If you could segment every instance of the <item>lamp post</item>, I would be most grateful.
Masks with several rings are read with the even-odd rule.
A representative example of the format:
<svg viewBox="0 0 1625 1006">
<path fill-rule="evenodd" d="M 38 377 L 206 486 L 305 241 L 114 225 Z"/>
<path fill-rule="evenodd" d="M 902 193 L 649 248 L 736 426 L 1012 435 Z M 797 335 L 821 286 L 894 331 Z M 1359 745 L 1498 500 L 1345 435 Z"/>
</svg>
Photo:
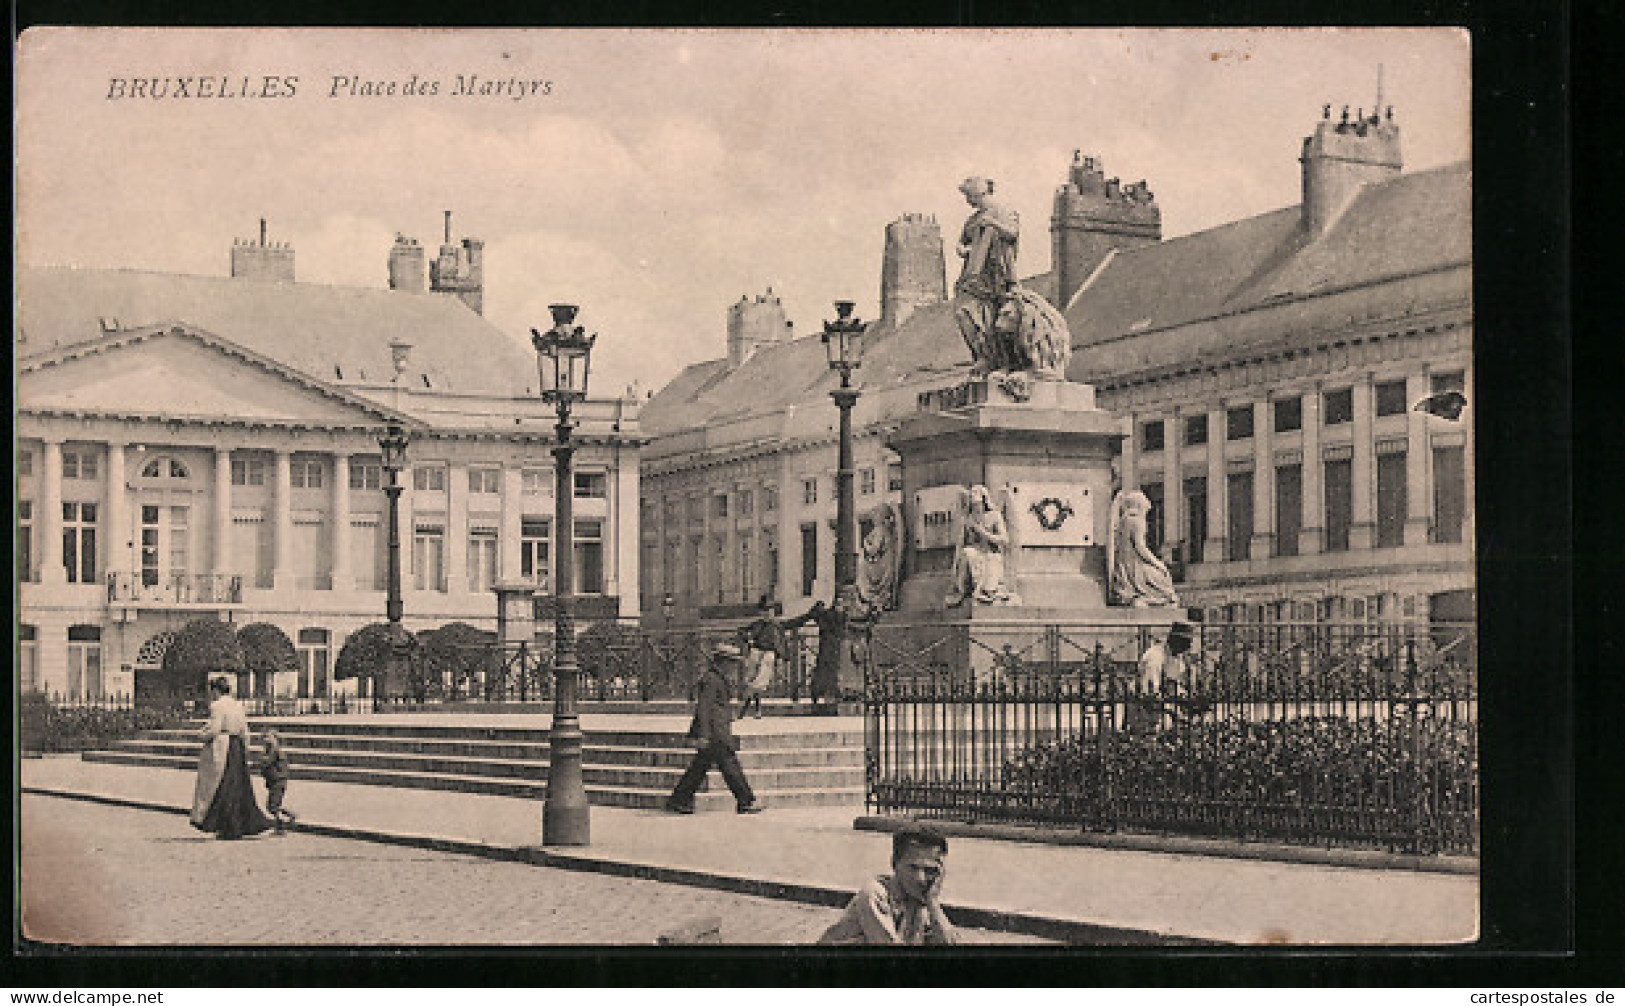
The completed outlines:
<svg viewBox="0 0 1625 1006">
<path fill-rule="evenodd" d="M 857 563 L 856 518 L 853 491 L 854 469 L 852 441 L 851 413 L 860 393 L 851 384 L 852 371 L 861 366 L 864 322 L 852 316 L 854 302 L 836 301 L 837 320 L 825 322 L 822 336 L 830 369 L 840 374 L 840 386 L 830 392 L 839 412 L 835 567 L 837 608 L 850 616 L 857 611 L 856 581 Z"/>
<path fill-rule="evenodd" d="M 403 489 L 400 476 L 405 466 L 408 440 L 404 431 L 399 425 L 390 425 L 379 439 L 382 467 L 386 476 L 384 489 L 388 502 L 387 585 L 386 615 L 390 633 L 390 671 L 396 671 L 404 649 L 403 604 L 401 576 L 401 546 L 399 522 L 399 499 Z M 377 691 L 375 686 L 373 699 L 376 703 Z"/>
<path fill-rule="evenodd" d="M 556 571 L 553 579 L 555 606 L 555 699 L 550 734 L 549 778 L 543 813 L 543 844 L 581 846 L 589 844 L 590 820 L 582 767 L 583 738 L 577 708 L 578 673 L 573 618 L 573 457 L 571 407 L 586 397 L 590 352 L 596 337 L 573 324 L 578 310 L 576 305 L 556 304 L 548 307 L 555 325 L 545 333 L 532 329 L 532 343 L 537 351 L 540 397 L 556 407 L 555 485 Z"/>
</svg>

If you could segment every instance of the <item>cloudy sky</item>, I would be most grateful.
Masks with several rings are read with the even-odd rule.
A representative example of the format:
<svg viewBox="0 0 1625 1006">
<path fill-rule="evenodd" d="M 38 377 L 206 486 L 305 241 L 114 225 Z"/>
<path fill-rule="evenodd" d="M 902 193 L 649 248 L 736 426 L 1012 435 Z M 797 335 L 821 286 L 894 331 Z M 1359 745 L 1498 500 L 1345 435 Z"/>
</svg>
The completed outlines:
<svg viewBox="0 0 1625 1006">
<path fill-rule="evenodd" d="M 486 316 L 516 340 L 547 321 L 548 302 L 579 302 L 582 322 L 600 333 L 594 391 L 659 387 L 686 364 L 723 355 L 727 305 L 771 287 L 782 296 L 798 334 L 817 332 L 834 299 L 854 299 L 863 318 L 876 313 L 884 224 L 906 212 L 935 213 L 950 241 L 967 211 L 955 185 L 968 174 L 988 174 L 1023 219 L 1022 273 L 1047 270 L 1049 204 L 1076 147 L 1103 157 L 1108 175 L 1150 182 L 1169 238 L 1299 201 L 1298 147 L 1326 104 L 1372 107 L 1381 63 L 1384 95 L 1402 129 L 1406 171 L 1466 160 L 1470 152 L 1469 38 L 1453 30 L 1080 31 L 236 31 L 33 29 L 21 42 L 17 84 L 17 243 L 21 262 L 226 275 L 232 239 L 253 236 L 263 215 L 273 238 L 294 245 L 300 281 L 383 288 L 388 250 L 397 231 L 438 247 L 444 209 L 454 210 L 455 234 L 486 239 Z M 228 94 L 129 98 L 132 80 L 223 76 Z M 533 82 L 524 93 L 456 94 L 467 78 Z M 244 76 L 258 92 L 270 74 L 281 97 L 239 98 Z M 436 94 L 404 94 L 413 81 L 438 84 Z"/>
</svg>

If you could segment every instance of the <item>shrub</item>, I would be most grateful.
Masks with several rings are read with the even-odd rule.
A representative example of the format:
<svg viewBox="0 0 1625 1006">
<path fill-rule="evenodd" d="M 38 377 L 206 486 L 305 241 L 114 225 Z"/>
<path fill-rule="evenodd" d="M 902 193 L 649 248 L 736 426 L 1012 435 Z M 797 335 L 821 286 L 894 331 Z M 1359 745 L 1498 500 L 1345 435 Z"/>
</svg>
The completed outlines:
<svg viewBox="0 0 1625 1006">
<path fill-rule="evenodd" d="M 430 693 L 448 688 L 453 695 L 468 695 L 482 673 L 488 678 L 500 668 L 501 662 L 495 648 L 496 634 L 462 622 L 453 622 L 422 634 L 419 638 L 421 674 Z"/>
<path fill-rule="evenodd" d="M 246 625 L 236 634 L 243 653 L 245 669 L 255 678 L 257 694 L 268 694 L 275 674 L 296 671 L 299 666 L 298 655 L 295 646 L 284 631 L 273 624 L 261 622 Z"/>
<path fill-rule="evenodd" d="M 48 753 L 83 751 L 101 748 L 144 731 L 171 728 L 181 725 L 188 717 L 177 707 L 155 707 L 104 708 L 93 706 L 55 707 L 41 693 L 30 693 L 22 696 L 19 705 L 20 746 L 23 751 Z"/>
<path fill-rule="evenodd" d="M 175 699 L 193 698 L 204 694 L 210 676 L 216 674 L 238 675 L 245 670 L 243 650 L 230 624 L 213 619 L 200 619 L 189 623 L 181 629 L 165 652 L 156 693 Z"/>
<path fill-rule="evenodd" d="M 388 623 L 373 623 L 356 630 L 345 642 L 334 664 L 334 677 L 340 680 L 352 678 L 365 679 L 371 681 L 374 698 L 384 698 L 391 695 L 418 694 L 412 668 L 416 663 L 417 639 L 408 631 L 402 630 L 406 656 L 402 666 L 391 673 L 396 661 L 392 626 Z"/>
</svg>

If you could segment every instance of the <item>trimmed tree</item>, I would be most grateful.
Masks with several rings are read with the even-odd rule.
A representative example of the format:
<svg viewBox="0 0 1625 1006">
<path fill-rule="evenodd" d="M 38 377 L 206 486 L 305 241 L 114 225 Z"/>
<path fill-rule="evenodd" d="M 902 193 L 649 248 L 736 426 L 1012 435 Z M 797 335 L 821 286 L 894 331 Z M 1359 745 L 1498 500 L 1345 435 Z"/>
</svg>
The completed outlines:
<svg viewBox="0 0 1625 1006">
<path fill-rule="evenodd" d="M 471 696 L 476 683 L 484 676 L 492 675 L 501 665 L 495 648 L 496 634 L 462 622 L 453 622 L 424 633 L 419 637 L 421 674 L 430 693 Z"/>
<path fill-rule="evenodd" d="M 161 693 L 170 700 L 179 701 L 203 698 L 210 675 L 225 674 L 235 677 L 243 674 L 245 667 L 243 651 L 236 634 L 229 624 L 215 619 L 200 619 L 189 623 L 179 631 L 165 652 L 161 672 Z"/>
<path fill-rule="evenodd" d="M 244 626 L 236 635 L 241 646 L 246 670 L 254 681 L 255 695 L 274 695 L 275 674 L 297 671 L 299 664 L 296 648 L 285 632 L 274 624 L 261 622 Z"/>
<path fill-rule="evenodd" d="M 351 634 L 342 647 L 334 666 L 334 677 L 341 680 L 355 678 L 371 681 L 373 698 L 381 699 L 391 695 L 416 694 L 411 668 L 416 662 L 417 639 L 410 632 L 403 629 L 407 651 L 403 667 L 391 674 L 395 656 L 391 625 L 386 622 L 366 625 Z"/>
</svg>

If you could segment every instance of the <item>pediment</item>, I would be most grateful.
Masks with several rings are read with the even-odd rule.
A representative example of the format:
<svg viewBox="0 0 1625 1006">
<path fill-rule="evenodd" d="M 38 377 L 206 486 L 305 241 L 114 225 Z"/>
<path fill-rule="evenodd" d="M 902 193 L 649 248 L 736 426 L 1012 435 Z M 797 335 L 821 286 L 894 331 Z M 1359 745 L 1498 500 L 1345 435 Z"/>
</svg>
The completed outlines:
<svg viewBox="0 0 1625 1006">
<path fill-rule="evenodd" d="M 376 424 L 386 413 L 342 391 L 234 348 L 215 338 L 176 329 L 123 340 L 110 340 L 95 347 L 51 359 L 24 361 L 17 385 L 17 409 L 112 415 L 140 415 L 166 418 L 304 425 Z"/>
</svg>

